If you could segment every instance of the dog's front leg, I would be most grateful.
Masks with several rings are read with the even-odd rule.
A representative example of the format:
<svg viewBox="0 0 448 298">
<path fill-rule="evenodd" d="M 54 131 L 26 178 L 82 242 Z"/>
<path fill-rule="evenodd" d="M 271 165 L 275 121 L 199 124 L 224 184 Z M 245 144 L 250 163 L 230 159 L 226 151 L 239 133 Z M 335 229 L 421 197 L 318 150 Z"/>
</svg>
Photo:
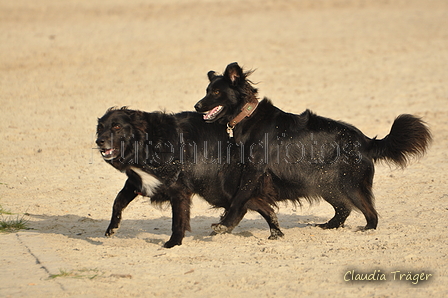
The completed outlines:
<svg viewBox="0 0 448 298">
<path fill-rule="evenodd" d="M 190 216 L 191 200 L 192 192 L 184 190 L 171 195 L 172 217 L 172 234 L 169 240 L 164 245 L 165 248 L 170 248 L 177 245 L 181 245 L 183 239 L 185 235 L 185 231 L 191 231 L 190 224 Z"/>
<path fill-rule="evenodd" d="M 106 231 L 105 236 L 109 237 L 112 236 L 119 227 L 121 221 L 122 213 L 123 209 L 127 207 L 127 206 L 137 195 L 135 186 L 128 179 L 125 184 L 122 190 L 118 194 L 114 202 L 113 207 L 112 215 L 110 223 Z"/>
<path fill-rule="evenodd" d="M 237 209 L 235 208 L 236 211 L 231 211 L 232 209 L 231 208 L 225 211 L 225 212 L 221 218 L 221 219 L 220 223 L 214 224 L 212 224 L 212 227 L 213 231 L 211 234 L 211 236 L 218 234 L 231 233 L 233 229 L 237 226 L 247 212 L 247 208 L 248 207 L 244 206 L 241 208 Z M 229 215 L 230 211 L 231 212 L 233 213 Z"/>
<path fill-rule="evenodd" d="M 255 189 L 258 184 L 258 180 L 261 175 L 258 171 L 251 171 L 250 173 L 247 171 L 243 171 L 242 177 L 238 191 L 232 199 L 230 208 L 226 211 L 225 215 L 221 219 L 220 223 L 212 225 L 212 229 L 219 234 L 225 233 L 229 233 L 237 226 L 244 216 L 247 211 L 246 203 L 248 202 L 252 195 Z"/>
</svg>

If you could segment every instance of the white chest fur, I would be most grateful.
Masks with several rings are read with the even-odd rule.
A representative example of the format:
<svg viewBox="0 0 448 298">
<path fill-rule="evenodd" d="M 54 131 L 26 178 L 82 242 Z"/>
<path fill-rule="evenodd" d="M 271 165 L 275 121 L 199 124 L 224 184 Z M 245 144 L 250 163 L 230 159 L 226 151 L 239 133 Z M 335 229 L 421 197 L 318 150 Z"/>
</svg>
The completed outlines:
<svg viewBox="0 0 448 298">
<path fill-rule="evenodd" d="M 138 168 L 133 167 L 130 169 L 136 173 L 136 174 L 140 176 L 142 183 L 142 188 L 141 192 L 144 196 L 148 196 L 149 197 L 153 195 L 155 191 L 155 189 L 163 182 L 161 182 L 155 177 L 145 172 Z"/>
</svg>

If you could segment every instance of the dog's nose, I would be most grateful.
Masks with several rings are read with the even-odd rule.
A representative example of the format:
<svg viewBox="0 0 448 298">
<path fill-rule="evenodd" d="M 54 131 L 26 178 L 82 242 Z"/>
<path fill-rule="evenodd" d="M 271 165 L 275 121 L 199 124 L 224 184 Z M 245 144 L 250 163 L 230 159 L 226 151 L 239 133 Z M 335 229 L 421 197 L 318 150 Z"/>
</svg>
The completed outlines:
<svg viewBox="0 0 448 298">
<path fill-rule="evenodd" d="M 105 142 L 103 138 L 99 138 L 96 140 L 96 144 L 99 146 L 105 145 L 104 144 Z"/>
<path fill-rule="evenodd" d="M 198 103 L 197 102 L 195 106 L 194 106 L 196 111 L 199 111 L 202 107 L 202 105 L 200 101 Z"/>
</svg>

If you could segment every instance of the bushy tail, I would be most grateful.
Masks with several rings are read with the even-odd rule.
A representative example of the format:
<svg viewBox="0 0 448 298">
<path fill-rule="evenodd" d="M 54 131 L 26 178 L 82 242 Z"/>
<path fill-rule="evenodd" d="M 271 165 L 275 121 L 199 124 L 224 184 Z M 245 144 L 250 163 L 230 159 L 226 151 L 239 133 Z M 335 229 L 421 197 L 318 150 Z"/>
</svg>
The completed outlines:
<svg viewBox="0 0 448 298">
<path fill-rule="evenodd" d="M 420 157 L 424 155 L 432 139 L 431 133 L 425 122 L 419 118 L 408 114 L 403 114 L 396 118 L 392 126 L 390 133 L 384 138 L 380 140 L 373 139 L 372 152 L 374 160 L 383 160 L 389 163 L 393 163 L 403 168 L 406 166 L 412 157 Z"/>
</svg>

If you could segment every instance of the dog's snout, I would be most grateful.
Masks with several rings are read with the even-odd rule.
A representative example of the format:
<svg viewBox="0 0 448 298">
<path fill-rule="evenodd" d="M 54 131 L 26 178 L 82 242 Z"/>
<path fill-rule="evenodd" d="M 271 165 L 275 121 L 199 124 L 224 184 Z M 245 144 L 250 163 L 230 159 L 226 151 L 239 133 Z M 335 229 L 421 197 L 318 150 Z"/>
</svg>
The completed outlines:
<svg viewBox="0 0 448 298">
<path fill-rule="evenodd" d="M 197 102 L 195 106 L 194 106 L 196 111 L 198 111 L 202 108 L 202 104 L 200 100 L 199 102 Z"/>
<path fill-rule="evenodd" d="M 96 140 L 96 144 L 99 146 L 103 146 L 105 142 L 104 138 L 102 137 L 100 137 Z"/>
</svg>

